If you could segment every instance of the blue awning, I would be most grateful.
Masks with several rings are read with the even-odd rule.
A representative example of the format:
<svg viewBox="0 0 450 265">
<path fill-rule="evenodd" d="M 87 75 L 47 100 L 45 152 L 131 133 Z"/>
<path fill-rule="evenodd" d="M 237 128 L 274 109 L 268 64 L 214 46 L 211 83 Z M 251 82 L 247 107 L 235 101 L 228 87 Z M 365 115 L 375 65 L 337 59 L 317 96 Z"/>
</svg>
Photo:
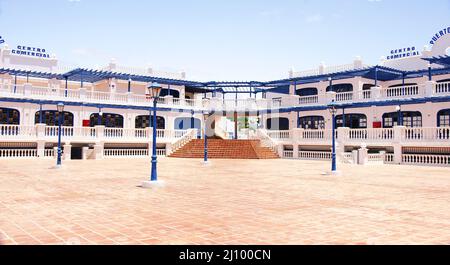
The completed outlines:
<svg viewBox="0 0 450 265">
<path fill-rule="evenodd" d="M 450 56 L 446 55 L 448 56 L 440 56 L 428 58 L 423 58 L 423 60 L 425 60 L 431 63 L 432 64 L 436 64 L 440 65 L 445 66 L 445 67 L 450 66 Z"/>
<path fill-rule="evenodd" d="M 45 72 L 33 71 L 22 70 L 7 68 L 1 68 L 0 70 L 0 74 L 7 74 L 21 76 L 26 76 L 34 78 L 53 79 L 53 78 L 60 79 L 64 79 L 63 75 L 59 74 Z"/>
</svg>

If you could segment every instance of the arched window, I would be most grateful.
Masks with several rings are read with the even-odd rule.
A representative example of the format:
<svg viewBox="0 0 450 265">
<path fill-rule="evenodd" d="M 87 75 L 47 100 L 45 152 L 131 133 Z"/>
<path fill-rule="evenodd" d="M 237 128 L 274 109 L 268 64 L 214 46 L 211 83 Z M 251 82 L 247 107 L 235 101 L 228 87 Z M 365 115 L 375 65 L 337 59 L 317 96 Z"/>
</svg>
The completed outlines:
<svg viewBox="0 0 450 265">
<path fill-rule="evenodd" d="M 306 116 L 304 117 L 300 117 L 299 120 L 299 128 L 308 129 L 324 129 L 325 127 L 325 120 L 323 116 Z"/>
<path fill-rule="evenodd" d="M 268 118 L 266 124 L 267 126 L 265 127 L 269 130 L 289 130 L 290 128 L 289 123 L 289 119 L 287 118 Z"/>
<path fill-rule="evenodd" d="M 353 90 L 353 85 L 351 84 L 334 84 L 336 85 L 332 85 L 332 90 L 330 86 L 327 87 L 326 91 L 328 92 L 333 91 L 337 93 L 341 93 L 354 91 Z"/>
<path fill-rule="evenodd" d="M 201 132 L 201 123 L 200 119 L 187 117 L 183 117 L 181 118 L 177 118 L 176 117 L 174 126 L 176 130 L 177 130 L 198 129 L 200 134 Z"/>
<path fill-rule="evenodd" d="M 410 127 L 422 127 L 422 114 L 419 112 L 402 112 L 403 126 Z M 391 128 L 398 125 L 399 123 L 399 113 L 397 112 L 394 112 L 390 113 L 385 113 L 383 116 L 383 127 L 386 128 Z"/>
<path fill-rule="evenodd" d="M 450 127 L 450 109 L 446 109 L 438 112 L 438 127 Z"/>
<path fill-rule="evenodd" d="M 162 89 L 160 93 L 160 97 L 164 97 L 169 95 L 174 97 L 175 98 L 179 98 L 180 96 L 180 95 L 179 91 L 171 89 L 170 90 L 168 89 Z"/>
<path fill-rule="evenodd" d="M 364 84 L 363 86 L 363 90 L 371 90 L 371 88 L 375 86 L 374 84 Z"/>
<path fill-rule="evenodd" d="M 48 126 L 58 126 L 59 122 L 59 112 L 54 110 L 43 110 L 42 113 L 42 123 L 47 125 Z M 74 125 L 74 116 L 72 113 L 68 112 L 63 112 L 62 126 L 71 127 L 75 126 Z M 41 112 L 39 111 L 38 110 L 35 114 L 35 124 L 41 123 L 40 122 L 41 116 Z"/>
<path fill-rule="evenodd" d="M 318 95 L 318 89 L 314 87 L 309 87 L 311 88 L 303 88 L 296 90 L 296 95 L 303 97 L 306 96 L 311 96 Z"/>
<path fill-rule="evenodd" d="M 99 118 L 99 113 L 95 113 L 90 116 L 90 126 L 93 127 L 99 125 L 103 125 L 108 128 L 123 128 L 124 120 L 123 116 L 118 114 L 104 113 L 103 114 L 101 118 L 101 124 L 98 124 Z"/>
<path fill-rule="evenodd" d="M 342 115 L 337 115 L 336 118 L 336 127 L 346 127 L 354 129 L 360 129 L 367 128 L 367 116 L 363 114 L 345 114 L 345 125 L 344 122 L 344 116 Z"/>
<path fill-rule="evenodd" d="M 153 116 L 150 117 L 149 115 L 140 115 L 142 116 L 137 116 L 135 120 L 135 128 L 138 129 L 142 129 L 150 127 L 153 127 Z M 157 117 L 157 129 L 165 129 L 165 121 L 164 117 L 158 116 Z"/>
<path fill-rule="evenodd" d="M 5 108 L 0 108 L 0 124 L 7 125 L 19 125 L 20 123 L 20 113 L 19 111 L 15 109 Z"/>
</svg>

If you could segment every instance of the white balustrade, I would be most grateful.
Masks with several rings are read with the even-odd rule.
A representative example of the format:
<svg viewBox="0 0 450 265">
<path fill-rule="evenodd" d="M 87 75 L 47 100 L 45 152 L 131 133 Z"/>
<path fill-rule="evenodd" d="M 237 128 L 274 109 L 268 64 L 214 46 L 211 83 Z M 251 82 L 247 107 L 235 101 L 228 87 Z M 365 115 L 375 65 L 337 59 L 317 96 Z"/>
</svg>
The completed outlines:
<svg viewBox="0 0 450 265">
<path fill-rule="evenodd" d="M 283 140 L 290 139 L 291 137 L 291 131 L 275 131 L 270 130 L 266 131 L 267 134 L 270 138 L 278 140 Z"/>
<path fill-rule="evenodd" d="M 33 158 L 37 157 L 37 149 L 0 149 L 0 159 L 11 158 L 16 158 L 14 159 L 21 158 Z"/>
<path fill-rule="evenodd" d="M 402 86 L 386 88 L 382 90 L 382 95 L 380 95 L 384 98 L 394 98 L 411 97 L 415 97 L 423 95 L 423 86 L 413 85 L 411 86 Z"/>
<path fill-rule="evenodd" d="M 450 94 L 450 82 L 443 82 L 441 83 L 437 83 L 435 86 L 435 93 L 439 95 L 440 94 Z"/>
<path fill-rule="evenodd" d="M 341 102 L 352 101 L 353 99 L 353 92 L 343 92 L 341 93 L 336 93 L 336 102 Z"/>
<path fill-rule="evenodd" d="M 59 127 L 57 126 L 46 126 L 45 131 L 45 136 L 50 137 L 58 137 L 59 133 Z M 72 127 L 68 127 L 62 126 L 61 129 L 61 136 L 64 137 L 73 137 L 74 135 L 74 128 Z"/>
<path fill-rule="evenodd" d="M 45 149 L 44 152 L 44 157 L 50 158 L 55 157 L 55 150 L 53 149 Z"/>
<path fill-rule="evenodd" d="M 327 152 L 309 151 L 299 151 L 299 159 L 312 160 L 331 160 L 332 156 L 331 152 Z"/>
<path fill-rule="evenodd" d="M 404 128 L 402 134 L 402 139 L 405 141 L 419 141 L 424 142 L 428 141 L 432 142 L 441 141 L 446 142 L 450 141 L 450 128 L 448 127 L 432 128 L 421 127 L 418 127 L 414 128 Z"/>
<path fill-rule="evenodd" d="M 283 151 L 283 158 L 293 158 L 294 156 L 294 152 L 292 151 L 285 151 L 287 150 Z"/>
<path fill-rule="evenodd" d="M 34 126 L 13 125 L 12 125 L 0 125 L 0 135 L 3 139 L 16 138 L 31 138 L 36 137 L 36 127 Z"/>
<path fill-rule="evenodd" d="M 416 165 L 441 166 L 450 166 L 450 156 L 448 155 L 435 155 L 413 154 L 405 154 L 402 156 L 402 160 L 403 164 Z"/>
<path fill-rule="evenodd" d="M 383 155 L 379 154 L 368 154 L 368 161 L 371 162 L 383 162 L 384 164 L 384 160 Z"/>
<path fill-rule="evenodd" d="M 172 150 L 170 151 L 174 152 L 178 150 L 188 143 L 189 142 L 197 137 L 197 133 L 198 133 L 197 129 L 190 129 L 186 131 L 186 132 L 183 136 L 172 143 Z M 169 155 L 171 154 L 167 154 L 165 155 Z"/>
<path fill-rule="evenodd" d="M 114 158 L 133 157 L 148 157 L 149 155 L 148 149 L 104 149 L 104 156 L 107 158 Z"/>
<path fill-rule="evenodd" d="M 307 96 L 299 97 L 298 103 L 301 105 L 317 104 L 319 102 L 319 98 L 318 95 L 313 95 L 315 96 Z"/>
<path fill-rule="evenodd" d="M 373 129 L 353 129 L 349 130 L 349 139 L 352 140 L 359 140 L 378 141 L 383 141 L 390 140 L 394 139 L 394 129 L 390 128 L 377 128 Z"/>
<path fill-rule="evenodd" d="M 383 161 L 387 164 L 393 164 L 394 162 L 394 154 L 390 153 L 386 153 L 385 156 L 385 161 Z"/>
<path fill-rule="evenodd" d="M 332 130 L 303 130 L 302 133 L 301 138 L 303 141 L 312 140 L 331 140 L 332 138 Z"/>
</svg>

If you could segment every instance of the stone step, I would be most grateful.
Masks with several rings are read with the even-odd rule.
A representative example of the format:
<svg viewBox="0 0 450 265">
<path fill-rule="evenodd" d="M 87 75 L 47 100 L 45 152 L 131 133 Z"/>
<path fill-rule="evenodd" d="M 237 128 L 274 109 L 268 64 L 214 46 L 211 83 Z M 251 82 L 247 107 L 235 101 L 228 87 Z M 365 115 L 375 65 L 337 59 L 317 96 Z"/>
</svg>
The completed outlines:
<svg viewBox="0 0 450 265">
<path fill-rule="evenodd" d="M 275 159 L 279 158 L 272 150 L 261 146 L 260 141 L 256 140 L 234 140 L 212 139 L 208 139 L 208 158 L 213 159 Z M 194 139 L 182 148 L 173 153 L 170 157 L 183 158 L 203 158 L 204 154 L 204 139 Z"/>
</svg>

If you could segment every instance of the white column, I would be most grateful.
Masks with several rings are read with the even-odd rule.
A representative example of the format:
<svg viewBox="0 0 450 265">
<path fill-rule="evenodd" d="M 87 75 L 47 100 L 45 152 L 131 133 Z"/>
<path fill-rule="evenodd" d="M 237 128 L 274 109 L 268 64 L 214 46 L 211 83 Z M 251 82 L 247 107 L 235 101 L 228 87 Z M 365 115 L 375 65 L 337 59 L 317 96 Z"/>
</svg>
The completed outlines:
<svg viewBox="0 0 450 265">
<path fill-rule="evenodd" d="M 64 152 L 63 153 L 63 159 L 66 160 L 71 160 L 71 153 L 72 145 L 68 142 L 66 142 L 63 147 Z"/>
<path fill-rule="evenodd" d="M 437 82 L 433 81 L 426 81 L 425 86 L 425 96 L 427 97 L 431 97 L 435 95 L 435 89 Z"/>
<path fill-rule="evenodd" d="M 402 142 L 404 133 L 404 129 L 407 127 L 401 126 L 394 126 L 394 139 L 393 143 L 394 151 L 394 163 L 397 164 L 401 164 L 402 162 Z"/>
<path fill-rule="evenodd" d="M 336 101 L 336 92 L 332 91 L 328 91 L 327 93 L 326 91 L 326 104 L 331 104 L 331 103 Z"/>
<path fill-rule="evenodd" d="M 359 165 L 367 165 L 368 163 L 368 150 L 366 145 L 364 143 L 358 151 L 358 159 Z"/>
</svg>

